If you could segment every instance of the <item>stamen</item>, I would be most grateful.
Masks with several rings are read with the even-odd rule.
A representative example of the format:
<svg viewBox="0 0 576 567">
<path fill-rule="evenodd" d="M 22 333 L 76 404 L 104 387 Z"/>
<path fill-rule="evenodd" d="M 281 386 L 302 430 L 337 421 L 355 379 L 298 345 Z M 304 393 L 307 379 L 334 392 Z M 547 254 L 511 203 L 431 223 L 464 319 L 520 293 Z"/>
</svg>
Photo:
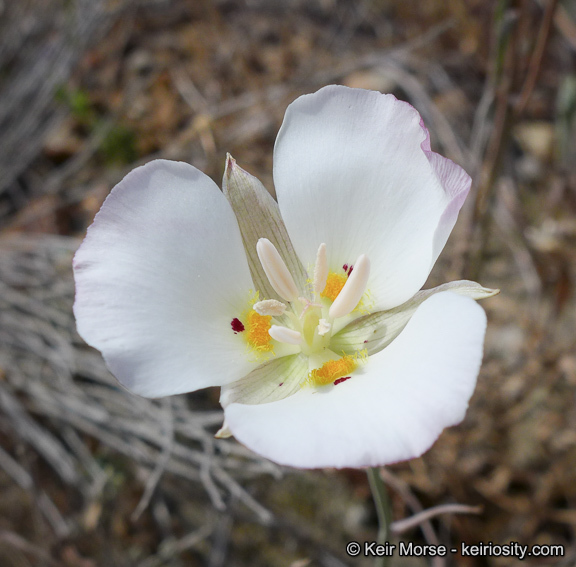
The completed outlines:
<svg viewBox="0 0 576 567">
<path fill-rule="evenodd" d="M 370 273 L 370 262 L 366 255 L 362 254 L 354 265 L 354 269 L 331 306 L 329 312 L 329 317 L 332 319 L 342 317 L 353 311 L 360 301 L 365 291 Z"/>
<path fill-rule="evenodd" d="M 323 336 L 327 334 L 331 329 L 332 325 L 325 319 L 320 319 L 319 323 L 317 327 L 318 333 L 318 335 Z"/>
<path fill-rule="evenodd" d="M 313 288 L 316 293 L 320 294 L 325 288 L 328 276 L 328 266 L 326 250 L 326 244 L 322 243 L 319 247 L 317 253 L 316 261 L 314 269 Z"/>
<path fill-rule="evenodd" d="M 283 343 L 295 345 L 298 345 L 302 343 L 302 336 L 300 332 L 290 329 L 286 327 L 276 325 L 272 325 L 268 331 L 270 336 L 277 341 Z"/>
<path fill-rule="evenodd" d="M 287 301 L 292 302 L 298 297 L 298 291 L 295 283 L 286 265 L 274 245 L 267 238 L 260 238 L 257 243 L 257 253 L 265 273 L 272 287 L 280 297 Z"/>
<path fill-rule="evenodd" d="M 253 309 L 260 315 L 265 316 L 280 316 L 284 314 L 286 310 L 286 305 L 279 301 L 272 299 L 257 302 L 253 305 Z"/>
</svg>

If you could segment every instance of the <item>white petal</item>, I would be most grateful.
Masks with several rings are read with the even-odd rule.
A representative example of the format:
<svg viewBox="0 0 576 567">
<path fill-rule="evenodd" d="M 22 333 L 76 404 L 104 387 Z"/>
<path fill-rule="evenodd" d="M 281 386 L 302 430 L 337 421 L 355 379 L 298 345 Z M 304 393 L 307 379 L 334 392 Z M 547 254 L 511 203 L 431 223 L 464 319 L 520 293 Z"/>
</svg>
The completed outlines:
<svg viewBox="0 0 576 567">
<path fill-rule="evenodd" d="M 373 266 L 368 287 L 375 302 L 375 309 L 388 309 L 399 305 L 413 296 L 424 283 L 438 254 L 452 227 L 469 185 L 469 178 L 459 167 L 429 151 L 428 135 L 415 108 L 391 95 L 331 85 L 311 95 L 302 96 L 289 106 L 276 142 L 274 157 L 274 180 L 280 209 L 295 249 L 306 268 L 313 265 L 318 244 L 326 242 L 329 265 L 332 271 L 366 253 Z"/>
<path fill-rule="evenodd" d="M 419 456 L 431 446 L 445 427 L 459 423 L 463 418 L 474 387 L 481 361 L 486 320 L 484 312 L 472 299 L 444 291 L 431 297 L 420 306 L 401 334 L 385 349 L 372 357 L 349 380 L 318 393 L 305 387 L 294 395 L 274 403 L 252 406 L 233 403 L 226 408 L 226 418 L 233 435 L 252 450 L 278 463 L 305 468 L 379 466 Z"/>
<path fill-rule="evenodd" d="M 75 313 L 79 332 L 87 343 L 101 350 L 110 369 L 123 385 L 141 395 L 154 397 L 190 391 L 209 386 L 226 384 L 243 376 L 255 366 L 249 362 L 244 341 L 231 330 L 231 321 L 246 309 L 252 284 L 238 227 L 232 209 L 214 182 L 189 164 L 159 160 L 132 171 L 114 188 L 96 217 L 74 259 L 76 286 Z"/>
<path fill-rule="evenodd" d="M 431 151 L 429 132 L 421 119 L 420 125 L 427 136 L 421 146 L 449 199 L 448 203 L 439 221 L 433 240 L 433 265 L 444 247 L 449 236 L 455 224 L 460 210 L 469 192 L 471 185 L 471 178 L 462 168 L 449 159 Z"/>
</svg>

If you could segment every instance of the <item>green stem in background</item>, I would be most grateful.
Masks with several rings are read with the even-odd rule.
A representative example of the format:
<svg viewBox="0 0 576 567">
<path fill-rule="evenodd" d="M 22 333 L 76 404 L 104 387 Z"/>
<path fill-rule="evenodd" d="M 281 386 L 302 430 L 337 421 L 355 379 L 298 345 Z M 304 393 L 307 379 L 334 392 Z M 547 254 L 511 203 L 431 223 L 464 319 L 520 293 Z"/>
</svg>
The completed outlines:
<svg viewBox="0 0 576 567">
<path fill-rule="evenodd" d="M 367 473 L 368 479 L 377 513 L 379 526 L 377 540 L 379 545 L 383 545 L 390 540 L 391 533 L 390 528 L 392 520 L 392 514 L 390 502 L 387 489 L 380 475 L 379 468 L 368 468 Z M 375 567 L 387 567 L 389 564 L 389 556 L 376 557 Z"/>
</svg>

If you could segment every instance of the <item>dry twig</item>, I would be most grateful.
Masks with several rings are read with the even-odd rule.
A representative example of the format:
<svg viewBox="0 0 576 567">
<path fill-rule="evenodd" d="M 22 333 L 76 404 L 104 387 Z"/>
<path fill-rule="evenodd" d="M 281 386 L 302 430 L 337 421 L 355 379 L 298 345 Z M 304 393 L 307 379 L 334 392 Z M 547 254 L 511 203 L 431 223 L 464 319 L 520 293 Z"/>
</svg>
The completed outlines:
<svg viewBox="0 0 576 567">
<path fill-rule="evenodd" d="M 245 504 L 265 524 L 273 518 L 237 481 L 262 474 L 278 474 L 280 469 L 239 446 L 224 442 L 215 447 L 212 435 L 222 420 L 222 411 L 195 411 L 183 397 L 161 402 L 133 396 L 118 387 L 99 354 L 86 347 L 75 333 L 71 308 L 74 290 L 70 266 L 71 256 L 79 241 L 73 239 L 45 236 L 41 238 L 14 237 L 0 240 L 0 362 L 6 377 L 0 384 L 0 402 L 4 415 L 0 423 L 0 429 L 23 441 L 36 453 L 42 456 L 65 483 L 75 487 L 88 499 L 96 497 L 108 480 L 107 475 L 95 461 L 90 448 L 86 446 L 87 436 L 96 439 L 106 446 L 131 458 L 148 476 L 145 491 L 134 515 L 136 519 L 147 506 L 157 485 L 165 472 L 203 484 L 214 505 L 220 509 L 224 507 L 224 495 L 229 494 Z M 0 466 L 25 489 L 31 489 L 33 480 L 22 472 L 23 468 L 9 451 L 1 450 Z M 61 534 L 69 528 L 57 519 L 56 511 L 45 502 L 45 513 L 51 516 L 55 532 Z"/>
</svg>

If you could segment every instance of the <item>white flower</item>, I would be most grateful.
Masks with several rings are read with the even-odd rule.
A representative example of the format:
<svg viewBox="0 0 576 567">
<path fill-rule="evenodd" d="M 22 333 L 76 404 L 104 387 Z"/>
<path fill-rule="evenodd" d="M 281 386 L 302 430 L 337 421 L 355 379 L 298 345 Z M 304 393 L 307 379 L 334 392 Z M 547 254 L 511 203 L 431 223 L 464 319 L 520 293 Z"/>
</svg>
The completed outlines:
<svg viewBox="0 0 576 567">
<path fill-rule="evenodd" d="M 76 255 L 74 263 L 77 291 L 74 309 L 81 337 L 102 352 L 111 371 L 125 387 L 143 396 L 158 397 L 221 385 L 226 424 L 220 435 L 230 433 L 251 449 L 279 463 L 301 467 L 352 467 L 375 466 L 416 457 L 429 448 L 444 428 L 462 421 L 482 359 L 485 314 L 474 300 L 495 293 L 472 282 L 455 282 L 419 293 L 450 233 L 470 186 L 470 178 L 460 167 L 430 150 L 429 134 L 415 109 L 389 95 L 332 85 L 296 100 L 288 109 L 273 152 L 277 204 L 258 181 L 228 158 L 222 193 L 211 179 L 188 164 L 159 160 L 133 171 L 112 190 Z"/>
</svg>

